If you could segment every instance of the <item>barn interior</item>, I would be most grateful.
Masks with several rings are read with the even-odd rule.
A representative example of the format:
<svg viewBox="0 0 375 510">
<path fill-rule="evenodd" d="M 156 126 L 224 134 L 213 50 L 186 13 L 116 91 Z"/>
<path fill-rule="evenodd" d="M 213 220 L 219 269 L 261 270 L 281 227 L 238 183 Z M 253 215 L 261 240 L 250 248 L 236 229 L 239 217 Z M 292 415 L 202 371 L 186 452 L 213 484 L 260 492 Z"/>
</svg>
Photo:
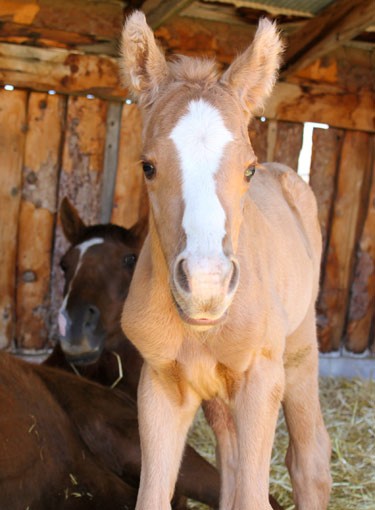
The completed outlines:
<svg viewBox="0 0 375 510">
<path fill-rule="evenodd" d="M 57 313 L 62 301 L 63 276 L 59 266 L 60 258 L 67 248 L 57 213 L 62 199 L 67 196 L 87 224 L 112 222 L 129 228 L 148 214 L 139 159 L 141 147 L 141 118 L 137 105 L 121 85 L 118 70 L 119 39 L 124 20 L 133 9 L 142 9 L 167 55 L 178 53 L 215 58 L 224 69 L 251 40 L 260 17 L 265 16 L 277 22 L 286 46 L 278 83 L 265 109 L 249 126 L 250 137 L 259 161 L 280 161 L 294 168 L 312 187 L 317 198 L 324 250 L 321 274 L 321 290 L 317 305 L 317 316 L 322 375 L 372 376 L 375 366 L 375 234 L 374 94 L 375 4 L 372 0 L 130 0 L 5 0 L 0 4 L 0 349 L 35 359 L 45 355 L 58 338 Z M 345 495 L 334 508 L 371 509 L 371 484 L 364 488 L 358 489 L 364 497 L 344 508 Z M 354 394 L 369 395 L 363 408 L 368 409 L 371 389 L 357 384 Z M 364 413 L 361 417 L 364 435 L 373 425 Z M 337 445 L 336 455 L 341 469 L 347 460 Z M 355 424 L 357 417 L 353 414 L 346 419 Z"/>
</svg>

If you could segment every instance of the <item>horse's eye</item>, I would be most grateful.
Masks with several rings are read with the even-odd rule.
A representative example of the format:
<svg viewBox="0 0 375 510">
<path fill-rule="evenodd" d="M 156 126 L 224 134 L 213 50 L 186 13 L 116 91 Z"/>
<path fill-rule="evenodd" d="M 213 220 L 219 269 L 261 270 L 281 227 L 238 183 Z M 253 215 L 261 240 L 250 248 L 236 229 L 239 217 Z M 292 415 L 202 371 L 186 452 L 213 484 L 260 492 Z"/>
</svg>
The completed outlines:
<svg viewBox="0 0 375 510">
<path fill-rule="evenodd" d="M 244 173 L 244 177 L 247 182 L 250 182 L 251 179 L 255 173 L 256 169 L 255 165 L 253 164 L 247 167 Z"/>
<path fill-rule="evenodd" d="M 64 273 L 67 271 L 68 267 L 67 263 L 63 260 L 61 260 L 60 263 L 60 267 Z"/>
<path fill-rule="evenodd" d="M 152 163 L 145 161 L 143 161 L 142 164 L 144 174 L 146 178 L 146 179 L 150 180 L 154 178 L 156 173 L 156 169 L 154 165 Z"/>
<path fill-rule="evenodd" d="M 123 259 L 123 263 L 124 267 L 130 269 L 134 268 L 137 258 L 135 254 L 126 254 Z"/>
</svg>

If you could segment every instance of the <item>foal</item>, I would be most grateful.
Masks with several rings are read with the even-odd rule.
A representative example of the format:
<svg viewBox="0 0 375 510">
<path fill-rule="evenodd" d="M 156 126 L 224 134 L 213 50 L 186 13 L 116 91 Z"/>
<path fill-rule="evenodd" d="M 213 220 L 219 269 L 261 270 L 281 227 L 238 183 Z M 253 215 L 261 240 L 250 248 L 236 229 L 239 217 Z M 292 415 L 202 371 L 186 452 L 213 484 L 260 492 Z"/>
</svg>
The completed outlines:
<svg viewBox="0 0 375 510">
<path fill-rule="evenodd" d="M 142 13 L 137 11 L 128 18 L 123 31 L 122 62 L 124 81 L 137 98 L 143 113 L 144 127 L 143 167 L 150 201 L 149 232 L 139 258 L 123 313 L 122 324 L 125 333 L 145 358 L 138 394 L 142 458 L 142 468 L 137 510 L 169 510 L 187 431 L 201 400 L 209 400 L 207 415 L 217 436 L 222 479 L 221 510 L 269 510 L 268 493 L 270 457 L 279 405 L 282 401 L 290 435 L 287 463 L 291 475 L 296 506 L 300 510 L 323 510 L 327 508 L 330 489 L 330 442 L 322 420 L 318 395 L 318 362 L 314 306 L 318 290 L 321 243 L 315 200 L 309 187 L 290 168 L 274 163 L 258 167 L 248 136 L 247 126 L 254 111 L 262 106 L 273 87 L 282 48 L 275 26 L 267 20 L 261 20 L 253 42 L 220 77 L 212 61 L 179 57 L 167 64 Z"/>
</svg>

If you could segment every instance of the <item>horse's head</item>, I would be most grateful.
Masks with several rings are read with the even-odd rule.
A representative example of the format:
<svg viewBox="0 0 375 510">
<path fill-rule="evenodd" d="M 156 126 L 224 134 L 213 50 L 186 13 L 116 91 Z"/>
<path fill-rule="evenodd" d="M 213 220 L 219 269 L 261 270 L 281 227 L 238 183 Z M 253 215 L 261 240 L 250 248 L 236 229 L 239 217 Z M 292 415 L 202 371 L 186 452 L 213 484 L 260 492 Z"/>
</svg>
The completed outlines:
<svg viewBox="0 0 375 510">
<path fill-rule="evenodd" d="M 143 113 L 144 127 L 143 168 L 148 188 L 151 209 L 150 232 L 160 249 L 160 256 L 166 261 L 173 298 L 182 319 L 189 324 L 202 328 L 212 327 L 223 319 L 238 286 L 240 267 L 236 256 L 245 195 L 256 166 L 256 158 L 249 140 L 247 127 L 252 113 L 262 107 L 274 84 L 282 46 L 274 24 L 265 19 L 261 20 L 252 45 L 221 75 L 212 61 L 183 57 L 167 62 L 141 12 L 136 12 L 128 18 L 124 28 L 122 44 L 122 69 L 125 83 L 137 98 Z"/>
<path fill-rule="evenodd" d="M 138 227 L 128 230 L 111 224 L 105 225 L 86 226 L 74 208 L 65 197 L 60 208 L 60 217 L 64 233 L 71 246 L 62 258 L 60 264 L 65 276 L 64 299 L 58 316 L 61 346 L 68 360 L 75 363 L 91 363 L 98 359 L 106 341 L 106 348 L 112 348 L 111 344 L 118 336 L 120 330 L 120 318 L 123 304 L 127 295 L 136 259 L 140 250 L 141 241 Z"/>
</svg>

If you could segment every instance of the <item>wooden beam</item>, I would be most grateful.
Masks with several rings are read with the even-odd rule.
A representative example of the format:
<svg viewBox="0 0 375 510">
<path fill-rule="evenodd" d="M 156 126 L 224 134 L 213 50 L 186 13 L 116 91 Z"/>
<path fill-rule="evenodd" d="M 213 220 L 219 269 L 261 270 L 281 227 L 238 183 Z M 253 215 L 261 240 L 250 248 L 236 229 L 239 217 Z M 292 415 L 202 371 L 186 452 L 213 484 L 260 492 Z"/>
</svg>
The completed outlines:
<svg viewBox="0 0 375 510">
<path fill-rule="evenodd" d="M 190 5 L 194 1 L 192 0 L 146 0 L 143 5 L 142 8 L 146 15 L 148 23 L 151 27 L 151 28 L 155 29 L 165 23 L 171 18 Z"/>
<path fill-rule="evenodd" d="M 344 135 L 337 181 L 337 185 L 330 229 L 325 271 L 317 306 L 317 318 L 320 347 L 323 352 L 334 350 L 338 350 L 343 339 L 347 307 L 349 303 L 349 295 L 354 266 L 356 244 L 359 236 L 360 226 L 365 213 L 366 202 L 365 197 L 369 190 L 370 156 L 368 150 L 371 138 L 368 133 L 347 130 Z"/>
<path fill-rule="evenodd" d="M 23 172 L 22 196 L 18 221 L 17 278 L 17 304 L 16 347 L 23 349 L 40 349 L 46 347 L 48 339 L 50 307 L 49 286 L 56 209 L 58 174 L 60 163 L 60 152 L 64 126 L 65 97 L 43 93 L 30 93 L 28 105 L 28 129 L 26 135 Z"/>
<path fill-rule="evenodd" d="M 351 351 L 357 352 L 362 352 L 367 348 L 371 346 L 371 330 L 373 325 L 375 310 L 375 166 L 374 155 L 375 141 L 373 137 L 372 142 L 373 159 L 372 170 L 372 182 L 369 196 L 367 213 L 360 239 L 356 252 L 356 259 L 354 277 L 351 290 L 350 301 L 348 313 L 348 320 L 346 332 L 346 348 Z"/>
<path fill-rule="evenodd" d="M 365 30 L 368 26 L 372 24 L 375 16 L 375 2 L 371 0 L 338 0 L 331 4 L 319 14 L 305 23 L 303 27 L 292 34 L 289 38 L 285 55 L 284 56 L 284 70 L 282 74 L 283 78 L 307 66 L 319 57 L 332 51 L 341 45 L 346 41 L 350 40 Z"/>
<path fill-rule="evenodd" d="M 15 329 L 15 309 L 17 249 L 17 228 L 19 209 L 21 197 L 22 171 L 26 125 L 27 93 L 23 91 L 17 91 L 9 92 L 1 89 L 0 94 L 0 269 L 0 349 L 9 346 L 14 339 Z"/>
<path fill-rule="evenodd" d="M 88 55 L 74 51 L 57 48 L 41 48 L 11 44 L 0 43 L 0 85 L 9 83 L 17 87 L 28 88 L 38 91 L 47 91 L 51 89 L 67 94 L 92 94 L 103 98 L 116 97 L 126 97 L 126 92 L 120 85 L 117 59 L 106 56 Z"/>
</svg>

